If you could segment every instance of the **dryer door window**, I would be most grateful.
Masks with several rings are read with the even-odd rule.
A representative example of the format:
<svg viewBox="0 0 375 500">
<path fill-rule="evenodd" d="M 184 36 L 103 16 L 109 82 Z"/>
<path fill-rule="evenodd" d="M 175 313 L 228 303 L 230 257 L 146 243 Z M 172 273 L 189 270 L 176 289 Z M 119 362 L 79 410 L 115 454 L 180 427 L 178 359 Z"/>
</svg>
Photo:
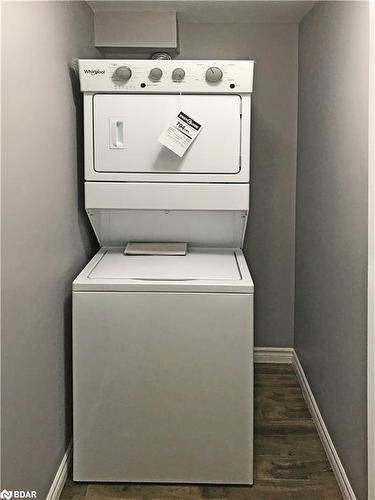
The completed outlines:
<svg viewBox="0 0 375 500">
<path fill-rule="evenodd" d="M 97 172 L 176 174 L 237 174 L 240 170 L 241 128 L 241 97 L 236 95 L 122 95 L 98 94 L 94 97 L 94 167 Z M 157 138 L 171 123 L 180 111 L 185 113 L 202 124 L 202 130 L 182 158 L 178 156 L 160 143 Z"/>
</svg>

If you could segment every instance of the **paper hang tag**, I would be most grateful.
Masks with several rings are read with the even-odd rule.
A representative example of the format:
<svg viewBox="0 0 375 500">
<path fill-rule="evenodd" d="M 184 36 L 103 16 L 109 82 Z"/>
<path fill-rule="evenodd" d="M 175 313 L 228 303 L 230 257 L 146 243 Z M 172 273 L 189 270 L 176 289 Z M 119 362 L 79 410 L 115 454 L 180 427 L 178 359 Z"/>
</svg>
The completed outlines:
<svg viewBox="0 0 375 500">
<path fill-rule="evenodd" d="M 199 134 L 202 128 L 202 124 L 198 123 L 195 119 L 185 113 L 180 111 L 172 122 L 161 134 L 158 139 L 159 142 L 182 158 L 189 147 Z"/>
</svg>

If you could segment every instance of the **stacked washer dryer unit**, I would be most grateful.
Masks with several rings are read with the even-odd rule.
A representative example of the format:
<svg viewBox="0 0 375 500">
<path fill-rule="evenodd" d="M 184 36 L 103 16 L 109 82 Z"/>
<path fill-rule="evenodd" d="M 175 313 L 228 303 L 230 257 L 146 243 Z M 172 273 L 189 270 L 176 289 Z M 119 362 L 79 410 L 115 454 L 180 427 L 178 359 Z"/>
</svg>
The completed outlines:
<svg viewBox="0 0 375 500">
<path fill-rule="evenodd" d="M 101 248 L 73 283 L 74 465 L 74 480 L 81 481 L 217 483 L 253 484 L 253 284 L 242 251 L 249 205 L 250 111 L 253 74 L 253 61 L 80 60 L 79 65 L 81 88 L 84 93 L 85 176 L 85 207 Z M 173 128 L 180 112 L 202 126 L 201 131 L 181 158 L 157 140 L 164 131 Z M 187 255 L 123 255 L 127 242 L 187 242 Z"/>
</svg>

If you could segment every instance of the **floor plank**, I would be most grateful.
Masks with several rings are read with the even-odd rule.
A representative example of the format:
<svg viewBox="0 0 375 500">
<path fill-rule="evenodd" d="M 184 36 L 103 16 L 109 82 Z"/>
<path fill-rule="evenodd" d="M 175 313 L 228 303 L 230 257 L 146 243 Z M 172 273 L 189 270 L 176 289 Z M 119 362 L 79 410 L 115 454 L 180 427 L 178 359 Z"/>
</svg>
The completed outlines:
<svg viewBox="0 0 375 500">
<path fill-rule="evenodd" d="M 338 500 L 342 498 L 304 399 L 292 366 L 284 364 L 256 364 L 255 369 L 255 434 L 254 483 L 253 487 L 239 486 L 188 485 L 76 483 L 68 479 L 60 498 L 67 500 L 223 500 Z"/>
</svg>

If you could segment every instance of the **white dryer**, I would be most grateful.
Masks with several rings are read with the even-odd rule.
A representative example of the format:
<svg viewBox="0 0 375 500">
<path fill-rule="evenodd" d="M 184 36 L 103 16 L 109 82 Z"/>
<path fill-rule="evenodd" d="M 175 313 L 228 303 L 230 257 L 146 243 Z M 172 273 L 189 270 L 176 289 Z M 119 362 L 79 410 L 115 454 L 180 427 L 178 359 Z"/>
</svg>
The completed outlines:
<svg viewBox="0 0 375 500">
<path fill-rule="evenodd" d="M 81 60 L 79 66 L 85 109 L 85 199 L 86 209 L 101 248 L 73 283 L 73 321 L 74 455 L 73 478 L 78 481 L 161 482 L 253 484 L 253 283 L 241 249 L 245 232 L 249 203 L 250 102 L 253 76 L 253 61 L 215 61 Z M 196 121 L 203 127 L 183 156 L 178 156 L 158 141 L 160 134 L 174 124 L 180 112 Z M 187 242 L 187 255 L 124 255 L 124 246 L 130 242 Z"/>
</svg>

